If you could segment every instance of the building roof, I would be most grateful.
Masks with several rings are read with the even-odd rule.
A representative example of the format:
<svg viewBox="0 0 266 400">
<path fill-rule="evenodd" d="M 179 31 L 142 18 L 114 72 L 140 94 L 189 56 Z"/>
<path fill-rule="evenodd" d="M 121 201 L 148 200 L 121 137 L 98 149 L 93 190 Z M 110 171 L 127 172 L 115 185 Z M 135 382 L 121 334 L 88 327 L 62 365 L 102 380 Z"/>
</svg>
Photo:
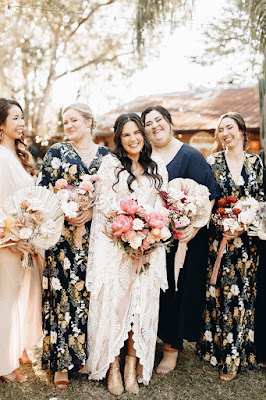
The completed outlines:
<svg viewBox="0 0 266 400">
<path fill-rule="evenodd" d="M 135 112 L 139 114 L 146 108 L 153 105 L 161 105 L 168 109 L 172 117 L 175 131 L 184 131 L 214 130 L 219 116 L 229 111 L 234 111 L 240 113 L 245 120 L 248 129 L 258 129 L 260 125 L 259 95 L 257 86 L 247 87 L 240 87 L 230 86 L 226 88 L 206 89 L 199 89 L 195 91 L 178 92 L 165 94 L 159 94 L 139 97 L 132 101 L 114 110 L 107 113 L 100 118 L 97 129 L 97 135 L 109 135 L 113 133 L 112 127 L 117 116 L 126 112 Z"/>
</svg>

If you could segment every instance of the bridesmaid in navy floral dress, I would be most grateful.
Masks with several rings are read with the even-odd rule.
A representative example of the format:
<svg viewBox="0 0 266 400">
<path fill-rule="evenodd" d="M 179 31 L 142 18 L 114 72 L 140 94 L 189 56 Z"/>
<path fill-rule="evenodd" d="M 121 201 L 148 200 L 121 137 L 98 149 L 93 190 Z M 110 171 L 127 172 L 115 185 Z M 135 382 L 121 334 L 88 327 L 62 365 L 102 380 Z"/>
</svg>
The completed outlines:
<svg viewBox="0 0 266 400">
<path fill-rule="evenodd" d="M 68 383 L 68 371 L 84 365 L 87 357 L 87 321 L 89 306 L 89 294 L 85 287 L 85 282 L 89 240 L 89 236 L 92 213 L 90 208 L 89 212 L 80 212 L 77 218 L 65 221 L 64 230 L 58 243 L 51 249 L 46 252 L 46 257 L 43 281 L 43 326 L 44 334 L 42 364 L 44 369 L 50 369 L 55 373 L 54 380 L 56 386 L 60 388 L 66 387 Z M 77 103 L 69 106 L 64 110 L 63 115 L 65 131 L 70 141 L 53 145 L 45 155 L 39 179 L 39 184 L 53 190 L 56 180 L 63 178 L 71 185 L 75 186 L 80 182 L 82 174 L 96 174 L 103 158 L 109 151 L 106 147 L 98 146 L 92 141 L 91 132 L 94 122 L 89 107 L 83 104 Z M 83 236 L 81 248 L 76 247 L 76 235 L 77 227 L 85 224 L 86 232 Z"/>
<path fill-rule="evenodd" d="M 256 294 L 256 276 L 258 260 L 258 241 L 256 237 L 249 237 L 245 231 L 233 233 L 223 233 L 228 240 L 227 248 L 222 258 L 216 285 L 210 285 L 210 280 L 220 244 L 223 234 L 211 225 L 209 243 L 209 265 L 206 295 L 206 304 L 203 319 L 201 338 L 197 345 L 199 357 L 213 365 L 218 367 L 221 380 L 229 381 L 235 378 L 236 374 L 245 370 L 256 368 L 256 363 L 254 339 L 254 321 Z M 246 127 L 243 119 L 238 113 L 228 113 L 220 117 L 216 133 L 216 144 L 223 144 L 225 151 L 219 151 L 210 156 L 207 160 L 210 164 L 220 188 L 220 197 L 232 195 L 238 198 L 248 195 L 258 200 L 263 200 L 263 169 L 261 159 L 257 155 L 248 153 L 244 151 L 246 143 Z"/>
</svg>

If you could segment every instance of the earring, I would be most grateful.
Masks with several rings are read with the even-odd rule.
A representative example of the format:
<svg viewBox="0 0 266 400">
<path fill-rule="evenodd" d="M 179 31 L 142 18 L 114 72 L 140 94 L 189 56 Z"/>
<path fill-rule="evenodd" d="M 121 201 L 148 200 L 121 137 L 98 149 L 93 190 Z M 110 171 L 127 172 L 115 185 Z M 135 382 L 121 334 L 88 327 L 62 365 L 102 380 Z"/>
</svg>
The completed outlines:
<svg viewBox="0 0 266 400">
<path fill-rule="evenodd" d="M 3 137 L 3 133 L 1 129 L 0 131 L 0 141 L 2 141 Z"/>
</svg>

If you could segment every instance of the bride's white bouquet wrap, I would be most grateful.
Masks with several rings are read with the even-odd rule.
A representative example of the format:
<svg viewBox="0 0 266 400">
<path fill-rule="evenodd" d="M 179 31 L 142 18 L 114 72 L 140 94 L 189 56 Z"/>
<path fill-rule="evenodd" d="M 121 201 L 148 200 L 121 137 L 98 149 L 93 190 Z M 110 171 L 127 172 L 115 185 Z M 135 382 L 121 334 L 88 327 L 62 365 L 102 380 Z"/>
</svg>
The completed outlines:
<svg viewBox="0 0 266 400">
<path fill-rule="evenodd" d="M 35 248 L 36 252 L 48 249 L 57 243 L 61 235 L 64 221 L 64 215 L 56 195 L 47 189 L 39 186 L 34 186 L 28 188 L 22 189 L 6 199 L 3 209 L 0 213 L 0 247 L 5 247 L 13 245 L 20 240 L 24 240 L 30 243 Z M 28 263 L 28 253 L 25 253 L 22 263 L 23 267 L 27 267 Z"/>
<path fill-rule="evenodd" d="M 180 233 L 179 232 L 190 226 L 200 228 L 206 225 L 209 221 L 212 207 L 209 199 L 210 193 L 207 187 L 198 183 L 192 179 L 186 178 L 177 178 L 169 182 L 167 193 L 161 193 L 161 196 L 165 202 L 165 207 L 170 210 L 171 228 L 174 238 L 177 239 Z M 175 288 L 177 291 L 177 284 L 180 271 L 183 267 L 187 250 L 187 244 L 179 242 L 175 258 Z"/>
</svg>

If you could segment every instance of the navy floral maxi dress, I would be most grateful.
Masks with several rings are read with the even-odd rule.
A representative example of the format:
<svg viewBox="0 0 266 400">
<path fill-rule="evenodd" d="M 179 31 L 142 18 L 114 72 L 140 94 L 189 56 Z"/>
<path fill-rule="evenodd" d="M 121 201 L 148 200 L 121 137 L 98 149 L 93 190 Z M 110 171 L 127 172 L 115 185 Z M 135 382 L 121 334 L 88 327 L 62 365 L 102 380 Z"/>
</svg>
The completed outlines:
<svg viewBox="0 0 266 400">
<path fill-rule="evenodd" d="M 86 234 L 82 237 L 82 249 L 75 246 L 76 227 L 72 225 L 65 220 L 64 229 L 59 241 L 54 247 L 46 251 L 43 281 L 43 329 L 44 333 L 42 363 L 43 369 L 50 369 L 55 372 L 60 371 L 67 371 L 85 364 L 87 356 L 87 322 L 89 306 L 89 293 L 85 287 L 85 281 L 89 242 L 90 222 L 85 224 Z M 66 142 L 53 145 L 48 151 L 44 158 L 42 167 L 37 184 L 53 190 L 56 180 L 63 178 L 71 185 L 75 186 L 79 182 L 82 175 L 87 174 L 96 174 L 103 158 L 110 150 L 100 145 L 96 154 L 90 165 L 86 165 L 74 149 L 71 144 Z"/>
<path fill-rule="evenodd" d="M 258 241 L 256 237 L 251 237 L 244 233 L 238 237 L 228 242 L 226 250 L 223 255 L 218 275 L 216 286 L 209 284 L 223 232 L 216 230 L 213 224 L 210 228 L 209 247 L 209 265 L 206 292 L 206 303 L 202 322 L 201 337 L 197 345 L 198 353 L 201 358 L 214 366 L 218 366 L 220 373 L 234 375 L 242 371 L 255 368 L 256 364 L 254 340 L 254 309 L 256 297 L 256 275 L 258 263 Z M 248 194 L 258 200 L 263 200 L 263 169 L 261 160 L 257 155 L 246 153 L 243 168 L 241 174 L 239 185 L 235 183 L 229 170 L 223 150 L 211 156 L 207 160 L 211 166 L 220 188 L 220 197 L 232 195 L 240 198 Z"/>
</svg>

